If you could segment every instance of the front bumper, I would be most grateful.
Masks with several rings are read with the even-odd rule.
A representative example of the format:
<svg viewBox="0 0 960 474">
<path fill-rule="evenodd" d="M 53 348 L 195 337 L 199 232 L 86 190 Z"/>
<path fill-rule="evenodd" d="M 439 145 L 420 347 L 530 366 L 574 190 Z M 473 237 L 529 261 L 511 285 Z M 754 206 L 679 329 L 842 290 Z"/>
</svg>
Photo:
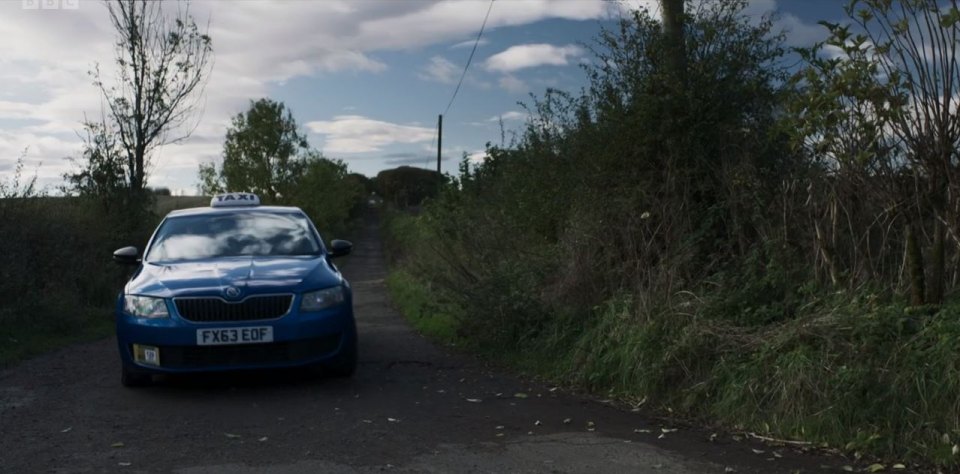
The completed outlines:
<svg viewBox="0 0 960 474">
<path fill-rule="evenodd" d="M 356 343 L 356 328 L 350 299 L 343 304 L 319 312 L 301 313 L 294 311 L 278 319 L 235 322 L 190 322 L 172 312 L 170 317 L 158 319 L 137 318 L 124 313 L 118 308 L 116 318 L 118 348 L 123 364 L 127 367 L 140 372 L 162 374 L 297 367 L 319 364 L 353 350 Z M 197 330 L 207 328 L 240 328 L 272 326 L 273 341 L 266 343 L 219 345 L 197 345 Z M 159 365 L 138 362 L 134 356 L 134 344 L 159 348 Z"/>
</svg>

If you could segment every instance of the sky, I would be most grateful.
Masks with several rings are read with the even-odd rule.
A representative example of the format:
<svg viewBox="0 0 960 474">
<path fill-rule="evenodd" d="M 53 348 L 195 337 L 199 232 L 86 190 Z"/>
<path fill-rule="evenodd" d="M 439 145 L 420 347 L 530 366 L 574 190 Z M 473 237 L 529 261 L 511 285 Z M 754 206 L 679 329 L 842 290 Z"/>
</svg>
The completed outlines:
<svg viewBox="0 0 960 474">
<path fill-rule="evenodd" d="M 657 0 L 494 0 L 443 0 L 195 0 L 189 5 L 192 16 L 212 37 L 215 63 L 199 101 L 201 111 L 190 124 L 190 138 L 158 149 L 152 157 L 148 185 L 169 188 L 176 194 L 197 194 L 197 165 L 221 161 L 222 144 L 231 117 L 246 110 L 251 101 L 266 97 L 285 103 L 312 146 L 329 158 L 344 160 L 351 170 L 373 177 L 381 170 L 403 165 L 436 169 L 436 119 L 445 109 L 442 144 L 443 172 L 454 172 L 463 155 L 481 160 L 486 143 L 499 144 L 522 126 L 526 115 L 523 105 L 552 88 L 575 92 L 588 83 L 581 65 L 591 60 L 588 47 L 603 28 L 612 28 L 625 9 L 646 8 L 659 15 Z M 68 158 L 80 155 L 82 120 L 101 116 L 102 99 L 88 72 L 98 65 L 108 80 L 116 72 L 113 44 L 115 38 L 101 0 L 0 0 L 0 183 L 11 179 L 18 157 L 23 159 L 25 174 L 37 176 L 39 184 L 53 191 L 62 181 L 62 175 L 77 168 Z M 842 0 L 751 0 L 746 13 L 757 16 L 776 12 L 776 27 L 786 32 L 788 46 L 806 46 L 826 36 L 818 20 L 842 20 Z M 451 99 L 489 7 L 491 13 L 462 86 L 451 105 Z"/>
</svg>

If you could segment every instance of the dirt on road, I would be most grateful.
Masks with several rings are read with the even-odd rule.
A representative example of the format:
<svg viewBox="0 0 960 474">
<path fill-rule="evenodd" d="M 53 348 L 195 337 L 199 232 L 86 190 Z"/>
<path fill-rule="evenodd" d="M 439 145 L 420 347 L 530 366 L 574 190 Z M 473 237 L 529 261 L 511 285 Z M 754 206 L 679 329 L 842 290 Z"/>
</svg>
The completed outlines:
<svg viewBox="0 0 960 474">
<path fill-rule="evenodd" d="M 383 283 L 386 271 L 375 220 L 366 227 L 343 271 L 353 286 L 360 337 L 360 365 L 353 379 L 312 378 L 297 372 L 224 374 L 166 379 L 152 388 L 126 389 L 119 384 L 119 361 L 113 339 L 69 347 L 0 371 L 0 472 L 97 472 L 272 473 L 301 472 L 491 472 L 628 473 L 828 472 L 845 463 L 838 459 L 798 453 L 789 448 L 735 440 L 724 434 L 711 441 L 710 430 L 687 428 L 504 373 L 469 356 L 439 348 L 415 333 L 391 306 Z"/>
</svg>

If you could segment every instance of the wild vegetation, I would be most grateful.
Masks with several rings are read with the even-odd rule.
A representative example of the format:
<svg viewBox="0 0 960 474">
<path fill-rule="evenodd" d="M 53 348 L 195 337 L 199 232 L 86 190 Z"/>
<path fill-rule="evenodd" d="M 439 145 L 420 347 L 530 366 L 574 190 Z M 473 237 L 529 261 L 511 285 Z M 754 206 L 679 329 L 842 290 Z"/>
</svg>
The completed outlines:
<svg viewBox="0 0 960 474">
<path fill-rule="evenodd" d="M 956 61 L 960 14 L 957 2 L 855 0 L 848 5 L 848 24 L 825 24 L 830 39 L 808 50 L 789 51 L 771 19 L 746 18 L 741 0 L 665 3 L 662 20 L 640 9 L 597 38 L 587 73 L 590 85 L 577 94 L 551 90 L 528 106 L 532 115 L 515 144 L 489 146 L 482 164 L 463 163 L 458 175 L 415 216 L 397 213 L 386 223 L 394 269 L 388 282 L 400 307 L 423 331 L 552 378 L 728 428 L 834 447 L 854 454 L 956 466 L 960 428 L 960 304 L 955 297 L 960 271 L 960 176 L 958 166 L 960 67 Z"/>
<path fill-rule="evenodd" d="M 0 366 L 72 341 L 106 336 L 113 330 L 112 306 L 129 270 L 113 264 L 109 255 L 114 249 L 127 245 L 144 245 L 160 216 L 170 209 L 200 205 L 206 199 L 157 196 L 148 200 L 151 206 L 134 213 L 103 206 L 101 200 L 64 196 L 51 196 L 37 186 L 35 178 L 29 178 L 19 165 L 13 177 L 0 181 L 0 239 L 4 244 L 4 251 L 0 253 L 0 297 L 4 302 L 0 309 Z"/>
<path fill-rule="evenodd" d="M 342 161 L 326 159 L 319 151 L 310 149 L 309 143 L 298 127 L 291 113 L 284 104 L 264 98 L 251 103 L 248 110 L 235 116 L 226 133 L 222 163 L 219 167 L 215 163 L 201 164 L 199 171 L 202 194 L 212 194 L 225 191 L 242 190 L 257 193 L 265 203 L 296 205 L 308 213 L 319 228 L 329 231 L 342 231 L 349 218 L 358 216 L 365 203 L 368 185 L 365 180 L 349 173 L 347 166 Z"/>
</svg>

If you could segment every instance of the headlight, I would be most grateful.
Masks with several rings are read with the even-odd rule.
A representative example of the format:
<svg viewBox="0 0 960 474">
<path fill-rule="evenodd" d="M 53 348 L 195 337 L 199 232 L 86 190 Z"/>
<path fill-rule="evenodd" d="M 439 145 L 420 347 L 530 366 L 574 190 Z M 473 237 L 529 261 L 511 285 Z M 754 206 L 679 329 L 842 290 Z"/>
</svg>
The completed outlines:
<svg viewBox="0 0 960 474">
<path fill-rule="evenodd" d="M 302 300 L 300 308 L 301 311 L 317 311 L 332 307 L 343 302 L 345 298 L 345 293 L 342 286 L 335 287 L 304 294 Z"/>
<path fill-rule="evenodd" d="M 148 318 L 163 318 L 169 316 L 165 302 L 163 298 L 129 295 L 124 295 L 124 311 L 134 316 Z"/>
</svg>

